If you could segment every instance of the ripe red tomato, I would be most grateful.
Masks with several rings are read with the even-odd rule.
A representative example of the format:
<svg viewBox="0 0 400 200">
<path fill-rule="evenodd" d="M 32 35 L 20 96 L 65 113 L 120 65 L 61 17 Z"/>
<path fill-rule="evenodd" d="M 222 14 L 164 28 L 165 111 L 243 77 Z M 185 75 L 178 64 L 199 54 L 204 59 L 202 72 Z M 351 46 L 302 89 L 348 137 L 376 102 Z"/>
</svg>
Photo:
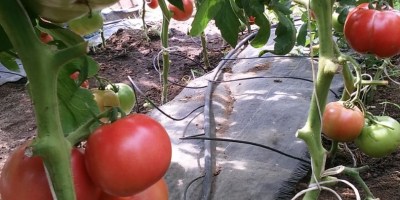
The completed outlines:
<svg viewBox="0 0 400 200">
<path fill-rule="evenodd" d="M 159 4 L 158 1 L 159 0 L 148 0 L 150 1 L 146 1 L 147 6 L 148 6 L 153 9 L 157 8 Z"/>
<path fill-rule="evenodd" d="M 53 41 L 53 37 L 47 33 L 43 32 L 41 32 L 41 40 L 43 43 L 47 43 Z"/>
<path fill-rule="evenodd" d="M 28 157 L 24 155 L 25 149 L 31 142 L 30 140 L 19 147 L 11 154 L 3 168 L 0 180 L 1 196 L 2 200 L 23 200 L 27 199 L 32 200 L 53 200 L 41 157 Z M 87 173 L 85 166 L 83 153 L 75 147 L 72 151 L 71 160 L 77 200 L 98 200 L 101 193 L 101 189 L 94 185 Z"/>
<path fill-rule="evenodd" d="M 168 5 L 168 9 L 173 12 L 173 14 L 172 18 L 178 21 L 184 21 L 188 20 L 191 16 L 193 12 L 193 2 L 190 0 L 182 0 L 184 9 L 184 11 L 182 11 L 178 8 L 171 4 Z"/>
<path fill-rule="evenodd" d="M 75 80 L 77 80 L 79 75 L 79 71 L 78 71 L 74 72 L 74 73 L 70 75 L 70 79 L 71 78 Z M 81 84 L 81 87 L 88 88 L 89 88 L 89 82 L 90 81 L 86 80 Z"/>
<path fill-rule="evenodd" d="M 93 181 L 105 192 L 114 196 L 127 197 L 139 193 L 154 184 L 163 177 L 169 167 L 171 160 L 172 149 L 170 139 L 163 126 L 147 115 L 141 114 L 131 114 L 112 123 L 103 125 L 94 131 L 88 139 L 85 156 L 85 161 L 88 172 Z"/>
<path fill-rule="evenodd" d="M 368 3 L 363 3 L 358 6 L 349 13 L 346 19 L 344 27 L 344 34 L 347 41 L 351 48 L 352 48 L 357 52 L 363 54 L 370 52 L 381 58 L 394 56 L 400 53 L 400 12 L 391 8 L 388 10 L 377 10 L 368 8 Z"/>
<path fill-rule="evenodd" d="M 326 136 L 335 141 L 342 142 L 350 142 L 356 139 L 360 134 L 363 128 L 364 124 L 364 116 L 360 109 L 355 106 L 351 109 L 344 107 L 343 102 L 337 101 L 339 102 L 332 102 L 327 104 L 323 115 L 322 124 L 322 131 Z"/>
<path fill-rule="evenodd" d="M 249 18 L 249 24 L 251 25 L 255 24 L 255 17 L 251 16 Z"/>
<path fill-rule="evenodd" d="M 164 179 L 162 178 L 156 183 L 145 190 L 141 192 L 130 197 L 115 197 L 103 192 L 99 200 L 167 200 L 169 199 L 168 194 L 168 189 L 167 184 L 166 184 Z"/>
</svg>

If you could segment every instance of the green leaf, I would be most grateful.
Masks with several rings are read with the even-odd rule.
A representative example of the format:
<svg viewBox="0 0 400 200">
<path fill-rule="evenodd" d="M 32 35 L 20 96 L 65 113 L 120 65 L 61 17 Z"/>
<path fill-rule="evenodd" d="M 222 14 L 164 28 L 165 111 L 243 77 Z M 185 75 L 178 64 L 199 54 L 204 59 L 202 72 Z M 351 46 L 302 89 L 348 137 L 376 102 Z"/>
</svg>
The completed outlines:
<svg viewBox="0 0 400 200">
<path fill-rule="evenodd" d="M 260 28 L 255 38 L 251 41 L 251 45 L 256 48 L 258 48 L 264 46 L 268 41 L 270 37 L 271 28 L 269 20 L 266 18 L 264 14 L 254 13 L 255 19 L 255 24 L 257 24 Z"/>
<path fill-rule="evenodd" d="M 93 114 L 97 115 L 101 112 L 98 107 L 90 90 L 80 87 L 80 86 L 85 79 L 82 78 L 81 73 L 78 78 L 78 82 L 76 82 L 68 76 L 74 72 L 77 71 L 87 71 L 86 75 L 92 76 L 97 73 L 99 68 L 96 62 L 87 56 L 83 56 L 68 63 L 60 70 L 58 78 L 57 92 L 59 103 L 60 116 L 62 120 L 62 125 L 63 131 L 65 135 L 75 130 L 89 120 L 93 118 Z"/>
<path fill-rule="evenodd" d="M 290 52 L 293 48 L 295 44 L 296 40 L 296 30 L 293 23 L 292 22 L 287 16 L 282 13 L 278 11 L 274 11 L 277 13 L 279 21 L 277 28 L 275 32 L 275 33 L 277 37 L 273 40 L 275 40 L 274 51 L 273 53 L 277 55 L 284 55 Z"/>
<path fill-rule="evenodd" d="M 167 1 L 181 10 L 182 10 L 183 12 L 184 8 L 182 0 L 169 0 Z"/>
<path fill-rule="evenodd" d="M 284 15 L 288 15 L 292 14 L 292 10 L 291 12 L 290 7 L 288 7 L 277 1 L 274 1 L 267 7 L 271 10 L 276 10 L 284 14 Z"/>
<path fill-rule="evenodd" d="M 307 23 L 305 23 L 300 27 L 297 37 L 297 45 L 300 46 L 305 46 L 307 33 L 307 27 L 308 27 Z"/>
<path fill-rule="evenodd" d="M 339 14 L 338 19 L 338 23 L 340 24 L 344 24 L 346 19 L 349 12 L 349 8 L 347 7 L 342 10 L 341 11 Z"/>
<path fill-rule="evenodd" d="M 3 26 L 0 26 L 0 52 L 2 52 L 10 49 L 13 48 L 13 47 L 6 33 L 5 34 L 5 30 L 1 27 Z"/>
<path fill-rule="evenodd" d="M 189 33 L 189 35 L 194 36 L 200 35 L 202 33 L 209 22 L 212 19 L 219 13 L 221 8 L 224 3 L 225 0 L 205 0 L 200 6 L 197 12 L 196 13 L 194 20 L 192 23 L 191 29 Z"/>
<path fill-rule="evenodd" d="M 232 7 L 232 9 L 237 17 L 241 22 L 246 23 L 246 21 L 247 21 L 245 17 L 244 10 L 239 7 L 238 6 L 235 2 L 235 0 L 230 0 L 230 3 Z M 236 0 L 239 1 L 241 0 Z"/>
<path fill-rule="evenodd" d="M 5 66 L 5 67 L 11 71 L 19 72 L 20 70 L 20 69 L 14 57 L 5 52 L 1 52 L 0 55 L 0 63 Z"/>
<path fill-rule="evenodd" d="M 40 26 L 37 26 L 37 27 L 40 31 L 45 32 L 51 35 L 55 41 L 58 41 L 58 43 L 66 47 L 70 47 L 80 43 L 85 42 L 83 38 L 75 33 L 67 29 L 60 27 L 54 27 L 51 29 L 47 29 Z"/>
<path fill-rule="evenodd" d="M 223 4 L 220 10 L 215 17 L 215 21 L 216 25 L 220 30 L 222 37 L 233 47 L 235 47 L 237 43 L 240 23 L 238 19 L 233 11 L 231 6 L 229 0 L 222 0 Z"/>
</svg>

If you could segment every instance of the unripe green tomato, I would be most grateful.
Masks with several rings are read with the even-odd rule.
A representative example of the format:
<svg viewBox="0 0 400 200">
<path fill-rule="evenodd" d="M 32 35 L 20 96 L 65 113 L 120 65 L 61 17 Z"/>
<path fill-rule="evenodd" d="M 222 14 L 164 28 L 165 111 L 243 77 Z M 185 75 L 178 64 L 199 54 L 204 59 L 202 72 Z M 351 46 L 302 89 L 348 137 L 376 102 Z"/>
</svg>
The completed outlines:
<svg viewBox="0 0 400 200">
<path fill-rule="evenodd" d="M 99 11 L 114 4 L 118 2 L 118 0 L 87 0 L 87 5 L 81 1 L 73 0 L 22 0 L 23 5 L 31 12 L 40 16 L 52 22 L 59 23 L 64 23 L 74 19 L 76 19 L 88 13 L 91 8 L 92 11 Z M 89 10 L 88 4 L 90 8 Z"/>
<path fill-rule="evenodd" d="M 128 85 L 123 83 L 116 83 L 115 86 L 118 87 L 118 92 L 115 93 L 117 94 L 120 104 L 120 108 L 127 114 L 129 114 L 132 110 L 136 102 L 134 90 Z M 111 89 L 112 87 L 113 86 L 109 85 L 105 88 L 107 89 Z"/>
<path fill-rule="evenodd" d="M 87 35 L 93 33 L 97 31 L 103 27 L 103 18 L 100 11 L 95 11 L 97 12 L 92 12 L 91 18 L 89 14 L 87 14 L 82 17 L 68 22 L 68 25 L 71 30 L 76 33 L 80 35 Z"/>
<path fill-rule="evenodd" d="M 344 26 L 344 24 L 340 24 L 338 20 L 339 14 L 339 13 L 334 12 L 332 15 L 332 23 L 333 29 L 337 32 L 343 32 Z"/>
<path fill-rule="evenodd" d="M 383 157 L 395 151 L 399 147 L 400 143 L 400 123 L 394 119 L 390 117 L 386 116 L 378 116 L 377 119 L 381 124 L 386 125 L 384 126 L 377 124 L 365 124 L 365 125 L 359 137 L 355 141 L 356 146 L 364 153 L 369 156 L 377 158 Z"/>
</svg>

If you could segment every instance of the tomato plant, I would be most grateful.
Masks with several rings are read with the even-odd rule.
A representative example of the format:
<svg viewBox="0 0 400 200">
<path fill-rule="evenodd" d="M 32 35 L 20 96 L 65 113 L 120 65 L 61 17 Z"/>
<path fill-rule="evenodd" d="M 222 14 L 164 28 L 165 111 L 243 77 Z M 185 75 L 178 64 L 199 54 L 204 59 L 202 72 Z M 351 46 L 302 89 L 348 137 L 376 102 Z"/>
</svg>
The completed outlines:
<svg viewBox="0 0 400 200">
<path fill-rule="evenodd" d="M 356 146 L 364 153 L 369 156 L 377 158 L 383 157 L 393 152 L 399 147 L 400 143 L 400 123 L 394 119 L 390 117 L 386 116 L 377 116 L 377 121 L 380 123 L 376 123 L 369 121 L 365 125 L 359 137 L 355 141 Z"/>
<path fill-rule="evenodd" d="M 43 32 L 41 32 L 40 38 L 43 43 L 47 43 L 53 41 L 53 37 L 47 33 Z"/>
<path fill-rule="evenodd" d="M 400 25 L 400 12 L 391 8 L 392 7 L 383 8 L 380 10 L 368 8 L 368 3 L 363 3 L 358 6 L 349 13 L 346 19 L 344 27 L 344 34 L 347 41 L 351 48 L 357 52 L 363 54 L 370 52 L 381 58 L 394 56 L 400 53 L 400 31 L 399 23 Z"/>
<path fill-rule="evenodd" d="M 167 184 L 166 184 L 164 179 L 162 178 L 156 183 L 151 186 L 145 190 L 139 193 L 129 197 L 115 197 L 103 192 L 99 200 L 168 200 L 168 189 Z"/>
<path fill-rule="evenodd" d="M 75 80 L 77 80 L 79 75 L 79 74 L 78 70 L 77 72 L 74 72 L 74 73 L 70 75 L 70 79 L 71 78 Z M 89 82 L 90 81 L 86 80 L 81 84 L 81 87 L 85 88 L 89 88 Z"/>
<path fill-rule="evenodd" d="M 153 9 L 156 9 L 159 5 L 158 0 L 149 0 L 151 1 L 146 1 L 147 6 L 148 6 Z"/>
<path fill-rule="evenodd" d="M 0 180 L 1 196 L 2 200 L 15 200 L 19 199 L 42 200 L 53 200 L 41 157 L 27 157 L 25 154 L 25 149 L 31 142 L 30 140 L 19 147 L 11 154 L 3 168 Z M 71 159 L 74 182 L 76 189 L 77 200 L 98 200 L 101 193 L 101 189 L 94 185 L 94 184 L 87 173 L 84 161 L 84 156 L 82 152 L 75 147 L 72 151 L 72 157 Z"/>
<path fill-rule="evenodd" d="M 171 143 L 168 135 L 164 128 L 156 121 L 147 115 L 139 114 L 133 114 L 109 124 L 103 125 L 94 131 L 88 139 L 85 159 L 88 172 L 94 182 L 102 188 L 102 190 L 111 195 L 125 197 L 141 192 L 155 183 L 162 178 L 168 169 L 171 159 Z"/>
<path fill-rule="evenodd" d="M 354 106 L 353 108 L 346 108 L 343 104 L 343 102 L 332 102 L 326 105 L 322 120 L 322 131 L 326 136 L 335 141 L 342 142 L 350 142 L 357 138 L 361 132 L 364 124 L 364 116 L 358 107 Z"/>
<path fill-rule="evenodd" d="M 97 11 L 85 15 L 80 18 L 70 21 L 68 23 L 69 28 L 74 32 L 80 35 L 87 35 L 93 33 L 97 31 L 103 27 L 103 18 L 100 11 Z"/>
<path fill-rule="evenodd" d="M 171 4 L 168 5 L 168 9 L 173 13 L 172 18 L 178 21 L 184 21 L 188 20 L 191 16 L 193 12 L 193 2 L 190 0 L 182 0 L 184 9 L 184 11 L 181 10 L 175 6 Z"/>
<path fill-rule="evenodd" d="M 116 93 L 118 97 L 120 104 L 120 108 L 127 114 L 129 114 L 132 110 L 134 106 L 136 101 L 135 98 L 135 94 L 133 90 L 129 85 L 122 83 L 117 83 L 113 85 L 115 85 L 117 90 Z M 109 84 L 106 88 L 106 89 L 111 90 L 115 89 L 110 85 Z"/>
</svg>

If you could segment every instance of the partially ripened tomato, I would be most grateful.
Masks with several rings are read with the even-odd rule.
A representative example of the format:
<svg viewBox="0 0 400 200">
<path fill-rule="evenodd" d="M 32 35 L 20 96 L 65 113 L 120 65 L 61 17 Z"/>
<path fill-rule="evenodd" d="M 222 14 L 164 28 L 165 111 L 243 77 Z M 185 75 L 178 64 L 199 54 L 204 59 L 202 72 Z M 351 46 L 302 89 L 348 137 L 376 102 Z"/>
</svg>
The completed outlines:
<svg viewBox="0 0 400 200">
<path fill-rule="evenodd" d="M 184 9 L 184 11 L 183 11 L 171 4 L 168 5 L 168 8 L 173 14 L 172 18 L 178 21 L 184 21 L 188 20 L 191 16 L 193 12 L 193 2 L 190 0 L 182 0 Z"/>
<path fill-rule="evenodd" d="M 134 106 L 136 101 L 135 96 L 135 94 L 133 90 L 129 85 L 122 83 L 115 83 L 117 84 L 113 84 L 117 87 L 118 91 L 116 91 L 116 93 L 120 102 L 120 108 L 127 114 L 129 114 L 132 110 Z M 110 85 L 109 85 L 105 88 L 111 90 L 114 88 Z"/>
<path fill-rule="evenodd" d="M 103 125 L 96 129 L 87 140 L 86 154 L 85 159 L 88 172 L 94 183 L 101 187 L 103 191 L 113 196 L 128 197 L 143 191 L 161 179 L 168 170 L 171 160 L 172 149 L 170 139 L 163 126 L 149 116 L 142 114 L 131 114 L 112 123 Z"/>
<path fill-rule="evenodd" d="M 353 108 L 346 108 L 340 100 L 336 102 L 332 102 L 326 105 L 322 120 L 322 131 L 326 136 L 335 141 L 342 142 L 350 142 L 355 140 L 360 134 L 363 128 L 364 124 L 364 116 L 358 107 L 354 106 Z"/>
<path fill-rule="evenodd" d="M 25 154 L 25 149 L 31 142 L 30 140 L 19 147 L 11 154 L 3 168 L 1 173 L 0 184 L 2 200 L 53 200 L 53 199 L 45 172 L 44 166 L 41 157 L 27 157 Z M 83 153 L 75 147 L 72 151 L 71 159 L 74 182 L 76 192 L 77 200 L 98 200 L 101 193 L 101 190 L 92 182 L 87 173 L 85 166 Z"/>
<path fill-rule="evenodd" d="M 53 37 L 47 33 L 43 32 L 41 32 L 41 40 L 43 43 L 47 43 L 53 41 Z"/>
<path fill-rule="evenodd" d="M 148 6 L 153 9 L 157 8 L 159 4 L 158 1 L 159 0 L 147 0 L 146 2 L 147 6 Z"/>
<path fill-rule="evenodd" d="M 390 117 L 386 116 L 380 116 L 376 117 L 379 124 L 369 121 L 365 125 L 359 137 L 355 141 L 356 146 L 364 153 L 369 156 L 378 158 L 383 157 L 395 151 L 399 147 L 400 143 L 400 123 L 394 119 Z"/>
<path fill-rule="evenodd" d="M 99 200 L 167 200 L 169 199 L 168 194 L 168 189 L 167 184 L 166 184 L 164 179 L 162 178 L 156 183 L 145 190 L 139 193 L 129 197 L 115 197 L 103 192 Z"/>
<path fill-rule="evenodd" d="M 103 18 L 100 11 L 95 11 L 97 12 L 92 12 L 92 15 L 87 14 L 85 15 L 80 18 L 70 21 L 68 23 L 69 28 L 74 32 L 80 35 L 87 35 L 93 33 L 97 31 L 103 27 Z"/>
<path fill-rule="evenodd" d="M 369 3 L 363 3 L 358 6 L 349 13 L 346 19 L 344 27 L 344 34 L 347 41 L 351 48 L 357 52 L 363 54 L 370 52 L 381 58 L 394 56 L 400 53 L 400 12 L 389 7 L 385 7 L 380 10 L 368 8 Z"/>
</svg>

